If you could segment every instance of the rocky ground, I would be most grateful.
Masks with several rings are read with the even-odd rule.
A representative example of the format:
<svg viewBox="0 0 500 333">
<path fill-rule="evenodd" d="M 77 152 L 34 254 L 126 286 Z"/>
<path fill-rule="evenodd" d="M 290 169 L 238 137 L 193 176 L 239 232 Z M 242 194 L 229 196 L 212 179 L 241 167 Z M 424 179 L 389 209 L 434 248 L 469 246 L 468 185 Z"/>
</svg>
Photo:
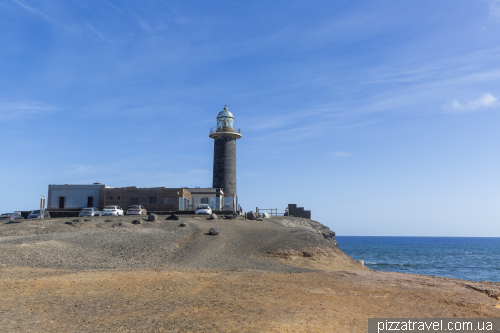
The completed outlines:
<svg viewBox="0 0 500 333">
<path fill-rule="evenodd" d="M 500 283 L 479 282 L 396 273 L 370 271 L 337 248 L 331 231 L 316 222 L 291 217 L 246 221 L 240 217 L 235 220 L 209 220 L 205 217 L 181 217 L 181 221 L 170 221 L 161 216 L 157 222 L 150 222 L 142 218 L 140 224 L 133 224 L 134 217 L 101 217 L 75 222 L 71 219 L 30 220 L 0 224 L 0 330 L 7 332 L 322 332 L 367 332 L 367 317 L 425 318 L 440 317 L 500 317 Z M 219 229 L 219 236 L 207 235 L 211 227 Z"/>
</svg>

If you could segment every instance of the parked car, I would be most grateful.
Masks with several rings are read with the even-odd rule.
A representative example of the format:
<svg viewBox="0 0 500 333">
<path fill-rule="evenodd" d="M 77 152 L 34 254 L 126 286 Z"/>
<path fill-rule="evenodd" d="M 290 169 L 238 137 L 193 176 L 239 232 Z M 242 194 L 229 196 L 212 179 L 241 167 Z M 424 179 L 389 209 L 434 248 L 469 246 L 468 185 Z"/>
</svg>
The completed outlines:
<svg viewBox="0 0 500 333">
<path fill-rule="evenodd" d="M 98 208 L 94 207 L 90 207 L 86 208 L 83 208 L 79 214 L 79 217 L 87 217 L 102 216 L 102 214 L 100 210 Z"/>
<path fill-rule="evenodd" d="M 5 213 L 0 215 L 0 220 L 11 220 L 24 219 L 24 217 L 18 213 Z"/>
<path fill-rule="evenodd" d="M 109 205 L 111 206 L 105 206 L 103 210 L 102 211 L 102 215 L 100 216 L 105 216 L 109 215 L 114 216 L 124 216 L 124 212 L 122 208 L 119 206 L 113 205 Z"/>
<path fill-rule="evenodd" d="M 199 205 L 198 205 L 195 211 L 195 214 L 207 214 L 211 215 L 212 214 L 212 210 L 208 204 L 201 204 Z"/>
<path fill-rule="evenodd" d="M 33 210 L 27 217 L 27 219 L 40 219 L 40 210 Z M 50 218 L 50 215 L 48 211 L 46 209 L 44 212 L 44 219 L 46 218 Z"/>
<path fill-rule="evenodd" d="M 147 215 L 147 210 L 141 205 L 133 205 L 129 207 L 126 213 L 126 215 Z"/>
</svg>

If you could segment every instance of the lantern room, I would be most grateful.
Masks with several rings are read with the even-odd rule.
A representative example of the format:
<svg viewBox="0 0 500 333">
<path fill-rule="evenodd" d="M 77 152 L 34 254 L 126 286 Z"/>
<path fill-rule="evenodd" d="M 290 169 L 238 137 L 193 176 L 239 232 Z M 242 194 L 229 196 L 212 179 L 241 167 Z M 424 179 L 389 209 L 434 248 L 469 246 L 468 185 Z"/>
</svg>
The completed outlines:
<svg viewBox="0 0 500 333">
<path fill-rule="evenodd" d="M 226 129 L 224 130 L 234 129 L 234 116 L 228 109 L 226 104 L 224 108 L 221 112 L 220 111 L 217 117 L 217 129 Z"/>
</svg>

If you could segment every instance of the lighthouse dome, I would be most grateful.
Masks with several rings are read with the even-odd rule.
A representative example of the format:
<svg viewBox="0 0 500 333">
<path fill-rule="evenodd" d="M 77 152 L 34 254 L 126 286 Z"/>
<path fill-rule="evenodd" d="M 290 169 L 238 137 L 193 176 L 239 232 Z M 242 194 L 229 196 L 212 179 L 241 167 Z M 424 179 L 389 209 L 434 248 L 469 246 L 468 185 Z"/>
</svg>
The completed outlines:
<svg viewBox="0 0 500 333">
<path fill-rule="evenodd" d="M 217 117 L 217 128 L 234 128 L 234 117 L 232 113 L 228 110 L 227 105 L 226 105 L 222 111 L 220 111 Z"/>
</svg>

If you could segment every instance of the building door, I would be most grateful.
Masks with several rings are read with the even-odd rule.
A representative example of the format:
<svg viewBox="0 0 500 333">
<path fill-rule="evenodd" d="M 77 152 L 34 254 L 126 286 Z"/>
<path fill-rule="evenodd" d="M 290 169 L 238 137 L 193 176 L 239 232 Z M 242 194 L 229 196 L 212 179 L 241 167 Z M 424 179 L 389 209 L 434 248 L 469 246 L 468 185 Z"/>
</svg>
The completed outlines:
<svg viewBox="0 0 500 333">
<path fill-rule="evenodd" d="M 89 196 L 87 200 L 87 207 L 94 207 L 94 202 L 93 204 L 94 197 L 90 196 Z"/>
<path fill-rule="evenodd" d="M 64 209 L 65 207 L 65 197 L 59 197 L 59 209 Z"/>
</svg>

